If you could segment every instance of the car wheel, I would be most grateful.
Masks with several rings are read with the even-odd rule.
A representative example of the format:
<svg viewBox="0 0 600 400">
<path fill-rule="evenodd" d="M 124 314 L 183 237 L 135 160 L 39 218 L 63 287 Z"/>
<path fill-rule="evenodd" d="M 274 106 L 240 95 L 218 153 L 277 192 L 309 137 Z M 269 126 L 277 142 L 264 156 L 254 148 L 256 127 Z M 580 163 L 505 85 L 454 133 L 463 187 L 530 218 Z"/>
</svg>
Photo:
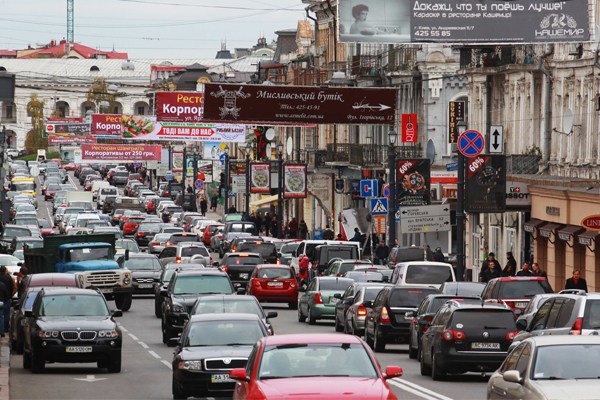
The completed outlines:
<svg viewBox="0 0 600 400">
<path fill-rule="evenodd" d="M 303 314 L 301 310 L 301 307 L 298 307 L 298 313 L 297 311 L 298 317 L 298 322 L 302 322 L 302 323 L 306 321 L 306 317 Z"/>
<path fill-rule="evenodd" d="M 290 302 L 288 305 L 290 310 L 294 310 L 298 309 L 298 302 L 296 301 L 294 302 Z"/>
<path fill-rule="evenodd" d="M 26 369 L 30 369 L 31 367 L 31 358 L 29 354 L 24 352 L 23 355 L 23 368 Z"/>
<path fill-rule="evenodd" d="M 424 356 L 422 350 L 419 351 L 420 367 L 420 374 L 423 376 L 429 376 L 431 373 L 431 368 L 425 364 Z"/>
<path fill-rule="evenodd" d="M 316 318 L 313 316 L 311 312 L 310 307 L 307 309 L 307 313 L 308 321 L 309 325 L 315 325 L 316 323 Z"/>
<path fill-rule="evenodd" d="M 364 339 L 368 346 L 373 350 L 374 344 L 370 339 L 368 333 L 368 331 L 365 327 L 365 330 Z"/>
<path fill-rule="evenodd" d="M 439 365 L 439 361 L 436 356 L 433 352 L 433 349 L 432 351 L 432 360 L 431 375 L 433 380 L 436 381 L 441 381 L 445 379 L 446 375 L 446 371 Z"/>
<path fill-rule="evenodd" d="M 182 389 L 180 384 L 176 381 L 174 377 L 173 376 L 172 383 L 172 389 L 173 399 L 176 400 L 182 400 L 187 399 L 187 397 L 185 393 Z"/>
<path fill-rule="evenodd" d="M 33 350 L 31 352 L 31 369 L 32 373 L 42 373 L 45 367 L 45 360 L 38 354 Z"/>
<path fill-rule="evenodd" d="M 109 360 L 108 368 L 108 372 L 111 373 L 120 373 L 121 371 L 121 362 L 122 356 L 121 358 L 121 353 L 117 353 L 119 354 L 115 356 Z"/>
<path fill-rule="evenodd" d="M 168 330 L 165 323 L 164 319 L 161 319 L 161 326 L 162 338 L 162 342 L 165 344 L 167 344 L 170 337 L 168 334 Z"/>
<path fill-rule="evenodd" d="M 381 336 L 377 329 L 376 329 L 374 333 L 374 338 L 373 340 L 374 344 L 373 348 L 375 352 L 381 352 L 385 351 L 386 342 L 379 336 Z"/>
<path fill-rule="evenodd" d="M 161 304 L 157 301 L 155 299 L 155 317 L 157 318 L 161 318 L 162 316 Z"/>
<path fill-rule="evenodd" d="M 336 315 L 335 320 L 335 331 L 338 332 L 343 332 L 344 330 L 344 326 L 338 323 L 338 319 Z"/>
<path fill-rule="evenodd" d="M 116 307 L 124 312 L 129 311 L 131 307 L 132 301 L 132 294 L 130 293 L 124 293 L 120 294 L 115 294 L 115 303 Z"/>
<path fill-rule="evenodd" d="M 408 355 L 410 359 L 416 359 L 417 357 L 417 349 L 412 346 L 412 342 L 413 341 L 409 340 L 409 344 Z"/>
</svg>

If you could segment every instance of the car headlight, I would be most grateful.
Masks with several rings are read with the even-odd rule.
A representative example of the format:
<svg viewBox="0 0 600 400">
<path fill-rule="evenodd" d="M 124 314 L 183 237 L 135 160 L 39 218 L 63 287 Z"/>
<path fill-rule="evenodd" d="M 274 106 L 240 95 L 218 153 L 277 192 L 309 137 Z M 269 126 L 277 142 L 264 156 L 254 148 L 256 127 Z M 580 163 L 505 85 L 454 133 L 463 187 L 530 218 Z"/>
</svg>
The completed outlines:
<svg viewBox="0 0 600 400">
<path fill-rule="evenodd" d="M 101 338 L 115 338 L 119 336 L 118 332 L 115 330 L 102 330 L 98 332 L 98 337 Z"/>
<path fill-rule="evenodd" d="M 79 281 L 80 286 L 83 287 L 85 286 L 85 276 L 83 274 L 79 274 L 78 276 L 77 274 L 77 277 Z"/>
<path fill-rule="evenodd" d="M 175 303 L 173 305 L 173 312 L 176 313 L 184 313 L 185 311 L 185 307 L 179 304 Z"/>
<path fill-rule="evenodd" d="M 179 369 L 189 370 L 198 371 L 202 370 L 202 361 L 196 360 L 192 360 L 190 361 L 180 361 L 178 365 Z"/>
<path fill-rule="evenodd" d="M 131 277 L 130 273 L 126 273 L 124 274 L 123 283 L 126 285 L 130 285 L 131 283 Z"/>
<path fill-rule="evenodd" d="M 39 335 L 40 338 L 58 338 L 58 336 L 59 332 L 55 330 L 40 330 Z"/>
</svg>

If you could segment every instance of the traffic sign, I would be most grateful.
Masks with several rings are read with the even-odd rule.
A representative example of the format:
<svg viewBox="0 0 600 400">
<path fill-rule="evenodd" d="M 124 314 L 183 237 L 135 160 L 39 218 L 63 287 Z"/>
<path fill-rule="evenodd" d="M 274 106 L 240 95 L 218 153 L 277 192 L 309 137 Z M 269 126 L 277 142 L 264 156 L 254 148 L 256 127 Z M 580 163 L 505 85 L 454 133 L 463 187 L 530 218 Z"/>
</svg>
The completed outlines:
<svg viewBox="0 0 600 400">
<path fill-rule="evenodd" d="M 382 191 L 383 192 L 383 196 L 389 199 L 390 195 L 390 186 L 389 184 L 385 184 Z"/>
<path fill-rule="evenodd" d="M 142 163 L 140 162 L 134 162 L 134 167 L 138 168 L 142 166 Z"/>
<path fill-rule="evenodd" d="M 377 180 L 370 179 L 368 180 L 361 180 L 361 197 L 374 197 L 378 195 L 378 184 Z"/>
<path fill-rule="evenodd" d="M 484 149 L 485 145 L 485 140 L 482 134 L 475 130 L 468 130 L 459 135 L 457 146 L 459 151 L 463 156 L 468 157 L 474 157 L 482 153 Z"/>
<path fill-rule="evenodd" d="M 165 177 L 167 181 L 172 181 L 174 178 L 173 174 L 170 171 L 166 173 Z"/>
<path fill-rule="evenodd" d="M 388 211 L 388 199 L 384 197 L 380 197 L 382 198 L 374 198 L 370 199 L 371 209 L 371 213 L 373 216 L 380 215 L 387 215 Z"/>
<path fill-rule="evenodd" d="M 397 209 L 395 215 L 395 220 L 396 222 L 400 222 L 401 218 L 401 210 L 399 209 Z"/>
<path fill-rule="evenodd" d="M 225 164 L 226 156 L 225 152 L 224 154 L 223 152 L 219 157 L 220 162 L 223 166 Z"/>
<path fill-rule="evenodd" d="M 400 222 L 401 232 L 405 234 L 410 233 L 451 231 L 450 213 L 450 205 L 427 205 L 429 206 L 407 207 L 401 207 L 399 211 L 401 215 Z"/>
<path fill-rule="evenodd" d="M 374 226 L 376 229 L 377 234 L 385 234 L 386 232 L 387 227 L 386 220 L 386 216 L 382 215 L 374 215 Z"/>
<path fill-rule="evenodd" d="M 491 125 L 490 127 L 489 150 L 488 148 L 489 153 L 502 154 L 503 152 L 503 126 L 499 125 Z"/>
<path fill-rule="evenodd" d="M 204 182 L 202 180 L 198 179 L 195 181 L 195 185 L 196 189 L 201 190 L 204 188 Z"/>
</svg>

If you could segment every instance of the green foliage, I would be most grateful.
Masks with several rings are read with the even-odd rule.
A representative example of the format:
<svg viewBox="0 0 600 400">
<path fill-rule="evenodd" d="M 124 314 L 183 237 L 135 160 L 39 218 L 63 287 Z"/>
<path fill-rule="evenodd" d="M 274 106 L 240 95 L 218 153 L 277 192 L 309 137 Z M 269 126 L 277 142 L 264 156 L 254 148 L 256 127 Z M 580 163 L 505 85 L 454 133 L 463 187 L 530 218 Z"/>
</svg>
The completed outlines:
<svg viewBox="0 0 600 400">
<path fill-rule="evenodd" d="M 537 156 L 541 157 L 542 154 L 540 148 L 537 146 L 532 146 L 526 148 L 523 153 L 524 155 Z"/>
<path fill-rule="evenodd" d="M 47 139 L 43 138 L 44 124 L 44 101 L 38 98 L 37 94 L 32 94 L 29 102 L 27 106 L 27 112 L 30 117 L 31 115 L 31 121 L 32 129 L 26 134 L 25 147 L 27 152 L 31 153 L 35 152 L 39 149 L 47 149 Z"/>
<path fill-rule="evenodd" d="M 95 79 L 88 92 L 87 96 L 87 100 L 95 104 L 97 109 L 106 113 L 106 110 L 111 110 L 114 108 L 115 100 L 115 95 L 108 93 L 108 84 L 104 78 L 100 77 Z M 104 101 L 108 102 L 109 107 L 100 107 L 100 103 Z"/>
</svg>

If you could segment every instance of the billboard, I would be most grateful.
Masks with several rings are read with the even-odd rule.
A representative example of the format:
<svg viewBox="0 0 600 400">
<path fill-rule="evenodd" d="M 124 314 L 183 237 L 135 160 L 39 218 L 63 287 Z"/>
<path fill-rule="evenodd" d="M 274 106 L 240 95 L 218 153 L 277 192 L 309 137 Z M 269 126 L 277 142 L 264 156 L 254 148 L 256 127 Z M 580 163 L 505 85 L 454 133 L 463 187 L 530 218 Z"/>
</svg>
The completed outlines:
<svg viewBox="0 0 600 400">
<path fill-rule="evenodd" d="M 465 43 L 504 44 L 559 42 L 575 42 L 588 41 L 590 36 L 588 0 L 555 1 L 545 0 L 517 0 L 508 2 L 499 0 L 481 1 L 475 0 L 338 0 L 339 38 L 341 42 L 404 43 Z"/>
<path fill-rule="evenodd" d="M 457 143 L 460 132 L 458 130 L 458 123 L 465 120 L 465 101 L 450 101 L 448 104 L 448 143 Z"/>
<path fill-rule="evenodd" d="M 111 144 L 81 144 L 81 160 L 77 162 L 120 162 L 161 161 L 161 146 L 151 145 L 133 145 Z"/>
<path fill-rule="evenodd" d="M 308 124 L 312 123 L 321 124 L 339 123 L 362 124 L 378 124 L 395 125 L 397 89 L 373 88 L 331 88 L 300 86 L 278 86 L 227 84 L 205 84 L 204 118 L 213 121 L 245 122 L 271 124 Z"/>
<path fill-rule="evenodd" d="M 92 136 L 64 136 L 48 135 L 48 141 L 49 145 L 78 145 L 84 143 L 96 143 L 96 138 Z"/>
<path fill-rule="evenodd" d="M 307 195 L 307 164 L 286 164 L 283 166 L 284 182 L 283 194 L 284 198 L 305 198 Z"/>
<path fill-rule="evenodd" d="M 503 155 L 479 155 L 479 156 L 467 158 L 467 172 L 465 194 L 465 210 L 468 212 L 504 212 L 506 209 L 506 157 Z"/>
<path fill-rule="evenodd" d="M 162 122 L 190 123 L 201 122 L 203 119 L 203 104 L 204 102 L 203 93 L 197 92 L 156 92 L 156 117 L 157 121 Z"/>
<path fill-rule="evenodd" d="M 250 193 L 270 193 L 270 163 L 252 163 L 250 166 Z"/>
<path fill-rule="evenodd" d="M 102 136 L 112 138 L 116 137 L 121 139 L 121 133 L 123 129 L 122 122 L 122 115 L 118 114 L 92 114 L 91 121 L 91 134 L 95 136 Z"/>
<path fill-rule="evenodd" d="M 430 159 L 405 159 L 397 161 L 396 190 L 397 206 L 401 207 L 408 206 L 420 206 L 430 204 Z"/>
</svg>

